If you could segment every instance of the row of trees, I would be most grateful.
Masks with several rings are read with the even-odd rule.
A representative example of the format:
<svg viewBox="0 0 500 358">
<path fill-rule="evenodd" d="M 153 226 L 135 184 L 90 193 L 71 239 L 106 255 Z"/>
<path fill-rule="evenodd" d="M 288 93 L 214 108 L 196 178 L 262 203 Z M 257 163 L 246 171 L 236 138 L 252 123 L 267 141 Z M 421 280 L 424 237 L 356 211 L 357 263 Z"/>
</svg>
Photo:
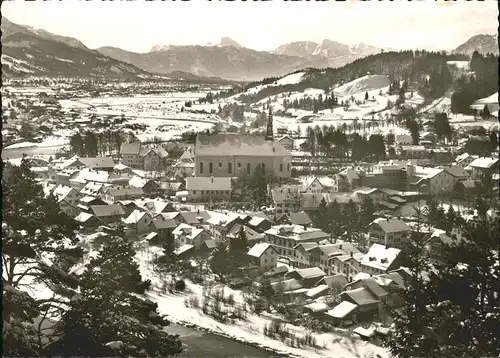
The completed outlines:
<svg viewBox="0 0 500 358">
<path fill-rule="evenodd" d="M 335 107 L 339 105 L 338 99 L 333 93 L 329 96 L 326 94 L 323 98 L 323 95 L 319 93 L 318 98 L 313 97 L 305 96 L 299 99 L 290 100 L 285 98 L 282 103 L 285 110 L 290 108 L 297 109 L 309 110 L 315 113 L 322 110 Z"/>
<path fill-rule="evenodd" d="M 74 154 L 81 156 L 88 156 L 109 155 L 119 153 L 122 143 L 129 143 L 140 142 L 132 132 L 124 133 L 123 131 L 115 130 L 106 130 L 102 132 L 94 132 L 90 130 L 83 132 L 77 132 L 70 137 L 70 151 Z"/>
<path fill-rule="evenodd" d="M 315 127 L 308 127 L 305 134 L 306 138 L 305 148 L 314 156 L 322 155 L 331 158 L 336 158 L 345 159 L 349 158 L 353 160 L 362 160 L 368 157 L 374 157 L 377 159 L 383 159 L 385 156 L 385 150 L 384 137 L 379 134 L 372 135 L 368 138 L 357 133 L 347 135 L 343 126 L 336 129 L 332 126 L 325 126 L 321 127 L 317 126 Z"/>
<path fill-rule="evenodd" d="M 132 244 L 119 237 L 111 237 L 99 251 L 98 255 L 85 265 L 81 274 L 75 273 L 73 269 L 81 262 L 84 252 L 76 236 L 77 225 L 75 221 L 61 213 L 54 197 L 45 198 L 42 186 L 37 183 L 27 161 L 23 160 L 19 167 L 8 164 L 3 166 L 2 189 L 3 220 L 2 229 L 3 249 L 2 253 L 3 305 L 3 353 L 7 356 L 166 356 L 182 351 L 182 346 L 177 336 L 168 335 L 162 328 L 169 323 L 158 314 L 156 304 L 141 297 L 151 283 L 142 280 Z M 40 297 L 35 294 L 40 289 L 52 294 Z"/>
<path fill-rule="evenodd" d="M 359 204 L 355 204 L 352 200 L 342 205 L 336 202 L 328 203 L 323 199 L 319 205 L 317 211 L 311 216 L 315 226 L 336 237 L 341 237 L 354 242 L 365 248 L 366 244 L 364 237 L 361 233 L 362 230 L 367 228 L 370 223 L 375 219 L 375 207 L 373 201 L 369 198 L 367 198 Z"/>
</svg>

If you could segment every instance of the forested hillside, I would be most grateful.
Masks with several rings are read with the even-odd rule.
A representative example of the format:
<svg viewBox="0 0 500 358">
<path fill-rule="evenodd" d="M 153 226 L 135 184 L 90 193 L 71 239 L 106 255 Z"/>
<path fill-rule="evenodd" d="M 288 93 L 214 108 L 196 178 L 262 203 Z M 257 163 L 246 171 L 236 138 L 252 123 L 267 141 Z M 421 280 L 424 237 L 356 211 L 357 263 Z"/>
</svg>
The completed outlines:
<svg viewBox="0 0 500 358">
<path fill-rule="evenodd" d="M 474 74 L 473 76 L 462 76 L 454 85 L 455 90 L 451 98 L 451 111 L 454 113 L 470 113 L 470 107 L 473 102 L 478 99 L 489 96 L 498 91 L 498 57 L 491 54 L 484 56 L 475 51 L 470 62 L 470 67 Z"/>
<path fill-rule="evenodd" d="M 286 92 L 301 92 L 308 88 L 315 88 L 324 89 L 327 94 L 337 86 L 368 74 L 388 76 L 392 81 L 406 81 L 412 89 L 417 90 L 426 99 L 430 100 L 441 97 L 451 86 L 453 81 L 447 63 L 449 61 L 463 61 L 468 60 L 466 56 L 458 54 L 449 55 L 442 52 L 430 52 L 424 51 L 387 52 L 366 57 L 355 61 L 341 68 L 307 69 L 305 75 L 300 83 L 278 86 L 266 87 L 247 98 L 248 102 L 258 101 L 267 97 Z M 268 83 L 275 79 L 266 79 L 262 82 L 249 84 L 247 88 Z"/>
</svg>

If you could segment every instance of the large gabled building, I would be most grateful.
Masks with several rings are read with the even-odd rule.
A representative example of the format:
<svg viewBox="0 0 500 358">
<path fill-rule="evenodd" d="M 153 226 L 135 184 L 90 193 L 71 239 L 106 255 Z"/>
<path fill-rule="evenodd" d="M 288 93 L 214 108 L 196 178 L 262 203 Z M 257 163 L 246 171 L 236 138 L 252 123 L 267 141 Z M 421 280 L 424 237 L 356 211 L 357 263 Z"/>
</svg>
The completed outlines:
<svg viewBox="0 0 500 358">
<path fill-rule="evenodd" d="M 289 178 L 291 175 L 291 154 L 278 142 L 268 137 L 247 135 L 225 134 L 217 134 L 213 135 L 198 135 L 194 149 L 195 167 L 195 176 L 200 177 L 246 177 L 253 176 L 258 169 L 267 175 L 274 176 L 278 178 Z"/>
</svg>

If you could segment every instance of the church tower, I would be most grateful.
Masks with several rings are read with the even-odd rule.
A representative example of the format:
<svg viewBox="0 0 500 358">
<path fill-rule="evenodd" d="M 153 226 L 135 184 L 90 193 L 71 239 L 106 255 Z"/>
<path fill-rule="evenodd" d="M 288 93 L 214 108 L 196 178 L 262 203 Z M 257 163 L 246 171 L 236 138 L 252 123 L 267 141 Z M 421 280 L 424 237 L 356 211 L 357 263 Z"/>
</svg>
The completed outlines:
<svg viewBox="0 0 500 358">
<path fill-rule="evenodd" d="M 268 117 L 268 121 L 266 133 L 266 137 L 265 135 L 266 140 L 273 141 L 273 120 L 271 107 L 269 107 Z"/>
</svg>

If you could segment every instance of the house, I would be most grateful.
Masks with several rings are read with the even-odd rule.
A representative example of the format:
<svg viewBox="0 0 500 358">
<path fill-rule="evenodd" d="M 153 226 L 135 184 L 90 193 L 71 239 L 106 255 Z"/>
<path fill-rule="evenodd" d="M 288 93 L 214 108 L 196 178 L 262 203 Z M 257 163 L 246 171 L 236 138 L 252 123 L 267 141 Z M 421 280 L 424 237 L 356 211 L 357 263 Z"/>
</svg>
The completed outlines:
<svg viewBox="0 0 500 358">
<path fill-rule="evenodd" d="M 195 247 L 192 245 L 188 244 L 184 244 L 174 250 L 174 254 L 176 255 L 178 260 L 184 260 L 194 255 L 195 251 Z"/>
<path fill-rule="evenodd" d="M 75 217 L 81 211 L 77 208 L 81 195 L 78 191 L 73 188 L 68 186 L 59 185 L 55 187 L 52 193 L 55 196 L 60 208 L 62 212 L 71 217 Z"/>
<path fill-rule="evenodd" d="M 346 301 L 351 303 L 357 306 L 356 311 L 356 321 L 370 320 L 377 316 L 379 311 L 379 306 L 381 302 L 378 298 L 371 293 L 368 289 L 362 287 L 342 292 L 340 296 L 342 301 Z"/>
<path fill-rule="evenodd" d="M 105 186 L 103 183 L 89 182 L 80 190 L 80 193 L 84 196 L 91 196 L 96 197 L 100 196 L 103 192 L 105 188 Z"/>
<path fill-rule="evenodd" d="M 126 165 L 119 163 L 121 164 L 117 164 L 114 166 L 113 173 L 120 175 L 133 175 L 134 173 L 132 169 Z"/>
<path fill-rule="evenodd" d="M 428 157 L 428 152 L 426 148 L 422 145 L 403 145 L 400 149 L 400 155 L 407 159 L 420 159 Z"/>
<path fill-rule="evenodd" d="M 300 206 L 300 194 L 303 189 L 303 185 L 289 185 L 285 186 L 281 186 L 280 188 L 272 189 L 271 194 L 272 199 L 275 210 L 274 214 L 275 218 L 284 213 L 291 212 L 299 210 Z"/>
<path fill-rule="evenodd" d="M 395 143 L 399 145 L 411 145 L 413 142 L 411 135 L 404 134 L 400 134 L 395 136 Z"/>
<path fill-rule="evenodd" d="M 201 249 L 203 243 L 207 240 L 211 240 L 212 237 L 206 229 L 194 227 L 187 224 L 181 224 L 172 232 L 174 236 L 175 242 L 178 247 L 187 244 L 194 246 L 196 251 Z"/>
<path fill-rule="evenodd" d="M 123 143 L 121 146 L 120 152 L 122 159 L 123 164 L 130 167 L 142 167 L 143 163 L 142 164 L 142 159 L 140 155 L 141 145 L 140 143 Z"/>
<path fill-rule="evenodd" d="M 113 223 L 118 222 L 124 217 L 125 213 L 121 206 L 118 204 L 114 204 L 110 205 L 98 205 L 90 206 L 90 212 L 94 215 L 105 224 Z"/>
<path fill-rule="evenodd" d="M 126 227 L 127 233 L 135 235 L 141 235 L 150 232 L 150 225 L 152 218 L 149 213 L 144 211 L 134 210 L 129 216 L 122 220 Z"/>
<path fill-rule="evenodd" d="M 334 179 L 327 177 L 307 177 L 304 183 L 305 188 L 304 192 L 311 193 L 319 193 L 338 192 L 338 183 Z"/>
<path fill-rule="evenodd" d="M 227 177 L 188 177 L 186 180 L 186 189 L 188 193 L 188 200 L 192 202 L 204 202 L 209 200 L 218 201 L 224 200 L 229 202 L 232 190 L 231 178 Z"/>
<path fill-rule="evenodd" d="M 231 227 L 227 233 L 226 237 L 229 238 L 233 238 L 238 237 L 240 231 L 242 228 L 246 236 L 249 246 L 259 243 L 263 241 L 264 241 L 265 235 L 264 233 L 260 233 L 247 226 L 237 223 Z"/>
<path fill-rule="evenodd" d="M 294 140 L 290 137 L 287 135 L 286 135 L 278 139 L 278 143 L 280 143 L 286 150 L 290 151 L 290 152 L 294 150 Z"/>
<path fill-rule="evenodd" d="M 127 200 L 132 200 L 139 199 L 144 196 L 144 192 L 141 188 L 127 187 L 129 188 L 121 187 L 107 187 L 103 192 L 103 196 L 105 201 L 113 203 L 120 201 Z"/>
<path fill-rule="evenodd" d="M 165 241 L 172 235 L 175 228 L 179 226 L 175 219 L 167 218 L 162 215 L 154 217 L 150 224 L 150 231 L 158 232 L 158 240 Z"/>
<path fill-rule="evenodd" d="M 184 223 L 195 226 L 205 223 L 209 220 L 211 216 L 210 215 L 207 211 L 201 211 L 197 210 L 199 211 L 184 211 L 180 212 L 180 214 Z"/>
<path fill-rule="evenodd" d="M 408 236 L 412 230 L 405 222 L 399 219 L 376 218 L 369 226 L 368 231 L 368 239 L 370 243 L 377 243 L 388 246 L 402 248 Z"/>
<path fill-rule="evenodd" d="M 322 277 L 316 284 L 316 286 L 325 285 L 331 290 L 337 291 L 337 294 L 341 292 L 343 287 L 348 283 L 348 280 L 346 276 L 342 274 L 337 274 L 335 275 L 331 275 Z"/>
<path fill-rule="evenodd" d="M 129 187 L 138 188 L 142 189 L 145 196 L 150 197 L 154 197 L 160 194 L 161 193 L 161 189 L 159 184 L 152 180 L 151 179 L 141 178 L 137 176 L 133 176 L 128 182 Z"/>
<path fill-rule="evenodd" d="M 297 212 L 285 213 L 280 216 L 276 221 L 276 224 L 281 225 L 300 225 L 305 227 L 310 226 L 312 225 L 312 221 L 309 216 L 308 214 L 303 211 L 301 212 Z"/>
<path fill-rule="evenodd" d="M 246 225 L 254 230 L 259 233 L 262 233 L 267 230 L 271 228 L 273 224 L 270 220 L 263 216 L 253 216 L 250 221 L 247 222 Z"/>
<path fill-rule="evenodd" d="M 250 263 L 258 267 L 259 269 L 259 273 L 263 273 L 268 271 L 276 267 L 277 263 L 277 252 L 275 248 L 271 245 L 267 243 L 257 243 L 247 252 L 247 256 L 249 259 Z"/>
<path fill-rule="evenodd" d="M 388 247 L 383 245 L 377 244 L 373 244 L 370 248 L 368 252 L 364 255 L 361 261 L 361 271 L 366 273 L 375 275 L 380 274 L 386 273 L 390 271 L 394 270 L 400 267 L 402 258 L 401 251 L 400 249 Z"/>
<path fill-rule="evenodd" d="M 476 100 L 470 107 L 476 114 L 481 114 L 484 109 L 485 105 L 487 107 L 489 112 L 491 116 L 499 118 L 498 117 L 499 109 L 498 92 L 487 97 Z"/>
<path fill-rule="evenodd" d="M 82 212 L 75 217 L 75 221 L 79 223 L 84 229 L 86 231 L 90 231 L 94 230 L 100 226 L 101 225 L 101 221 L 95 216 L 91 214 L 84 212 Z"/>
<path fill-rule="evenodd" d="M 318 267 L 310 267 L 308 268 L 300 269 L 296 269 L 289 272 L 285 275 L 285 278 L 290 279 L 295 279 L 299 281 L 303 287 L 310 288 L 314 287 L 317 282 L 322 278 L 326 276 L 326 273 Z"/>
<path fill-rule="evenodd" d="M 107 205 L 107 203 L 102 200 L 102 199 L 91 196 L 87 196 L 80 198 L 79 203 L 78 201 L 77 207 L 81 210 L 85 212 L 89 212 L 90 208 L 90 206 L 95 205 Z"/>
<path fill-rule="evenodd" d="M 419 177 L 417 181 L 410 184 L 415 188 L 425 192 L 429 195 L 434 195 L 434 196 L 452 193 L 455 185 L 457 181 L 456 177 L 450 170 L 433 168 L 428 168 L 428 174 L 424 174 Z M 409 173 L 411 170 L 411 165 L 408 168 Z"/>
<path fill-rule="evenodd" d="M 361 268 L 360 265 L 361 260 L 364 254 L 359 252 L 356 253 L 351 251 L 349 254 L 334 255 L 329 258 L 329 267 L 328 272 L 332 274 L 340 274 L 345 275 L 349 282 L 359 273 Z"/>
<path fill-rule="evenodd" d="M 292 278 L 291 279 L 287 279 L 282 281 L 271 282 L 271 286 L 275 292 L 275 293 L 279 294 L 295 292 L 298 290 L 302 290 L 307 293 L 308 289 L 304 289 L 303 286 L 299 280 Z"/>
<path fill-rule="evenodd" d="M 75 156 L 71 159 L 63 166 L 70 169 L 72 168 L 81 169 L 85 168 L 93 170 L 113 171 L 115 164 L 112 158 L 108 157 L 81 157 Z"/>
<path fill-rule="evenodd" d="M 426 244 L 427 249 L 431 257 L 432 258 L 439 261 L 445 261 L 451 258 L 446 257 L 445 248 L 448 246 L 452 246 L 456 244 L 461 241 L 460 237 L 453 237 L 445 231 L 440 229 L 436 229 L 431 235 L 429 239 Z"/>
<path fill-rule="evenodd" d="M 175 210 L 173 204 L 170 202 L 162 200 L 158 198 L 154 199 L 156 200 L 152 200 L 145 203 L 145 208 L 149 211 L 155 215 L 162 213 L 174 212 Z"/>
<path fill-rule="evenodd" d="M 471 162 L 469 166 L 472 170 L 471 175 L 471 179 L 476 180 L 480 180 L 483 175 L 487 175 L 491 177 L 494 174 L 499 172 L 499 159 L 492 157 L 480 157 Z"/>
<path fill-rule="evenodd" d="M 181 156 L 173 167 L 174 169 L 174 174 L 176 178 L 183 178 L 190 177 L 194 175 L 195 165 L 193 148 L 189 147 Z"/>
<path fill-rule="evenodd" d="M 456 157 L 456 166 L 463 168 L 467 167 L 476 159 L 480 157 L 476 155 L 469 155 L 468 153 L 464 153 Z"/>
<path fill-rule="evenodd" d="M 167 219 L 171 219 L 174 220 L 177 225 L 175 226 L 177 226 L 182 223 L 186 223 L 184 220 L 184 219 L 180 212 L 174 211 L 172 212 L 164 212 L 157 214 L 153 215 L 155 219 L 159 219 L 163 218 L 169 220 Z"/>
<path fill-rule="evenodd" d="M 313 228 L 304 228 L 303 226 L 291 225 L 276 225 L 265 231 L 265 241 L 274 245 L 277 250 L 279 255 L 287 257 L 291 260 L 294 260 L 295 249 L 294 249 L 297 244 L 311 242 L 317 243 L 330 237 L 328 234 L 324 233 L 321 229 Z"/>
<path fill-rule="evenodd" d="M 160 171 L 164 168 L 165 164 L 168 154 L 164 149 L 159 146 L 143 151 L 141 147 L 141 153 L 144 170 L 153 170 Z"/>
<path fill-rule="evenodd" d="M 356 320 L 356 310 L 358 307 L 358 305 L 349 301 L 343 301 L 337 305 L 332 309 L 324 313 L 324 317 L 326 321 L 338 326 L 342 327 L 352 325 Z"/>
<path fill-rule="evenodd" d="M 197 136 L 194 152 L 195 158 L 195 176 L 200 177 L 251 177 L 258 170 L 262 171 L 265 175 L 274 176 L 278 178 L 289 178 L 291 175 L 291 155 L 279 142 L 275 141 L 271 138 L 260 136 L 228 134 L 204 135 L 201 134 Z"/>
</svg>

